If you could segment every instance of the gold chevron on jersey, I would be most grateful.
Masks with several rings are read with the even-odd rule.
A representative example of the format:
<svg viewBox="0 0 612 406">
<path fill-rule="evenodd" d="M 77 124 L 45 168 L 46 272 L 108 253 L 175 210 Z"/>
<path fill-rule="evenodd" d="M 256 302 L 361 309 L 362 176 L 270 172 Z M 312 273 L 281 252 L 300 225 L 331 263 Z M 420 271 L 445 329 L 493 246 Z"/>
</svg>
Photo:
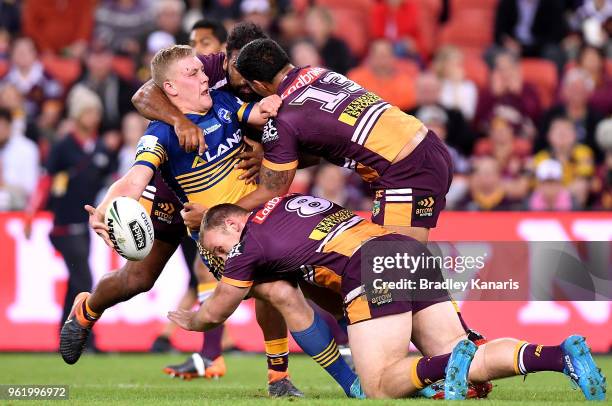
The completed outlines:
<svg viewBox="0 0 612 406">
<path fill-rule="evenodd" d="M 190 194 L 198 192 L 212 186 L 225 177 L 234 170 L 234 166 L 241 160 L 238 158 L 223 160 L 222 164 L 215 167 L 214 171 L 202 176 L 197 179 L 183 183 L 179 182 L 183 190 L 186 194 Z"/>
<path fill-rule="evenodd" d="M 362 217 L 356 215 L 336 225 L 332 231 L 328 232 L 315 252 L 324 252 L 325 246 L 334 239 L 339 236 L 347 230 L 351 228 L 365 220 Z"/>
<path fill-rule="evenodd" d="M 222 159 L 212 164 L 208 164 L 208 166 L 202 169 L 192 172 L 179 175 L 176 176 L 176 180 L 180 183 L 184 181 L 185 182 L 199 178 L 201 175 L 205 175 L 219 166 L 223 165 L 227 159 L 229 159 L 246 150 L 246 145 L 242 145 L 242 146 L 231 153 Z M 205 160 L 203 159 L 201 160 L 207 164 Z M 197 161 L 194 159 L 194 163 Z M 192 169 L 194 168 L 192 165 Z"/>
<path fill-rule="evenodd" d="M 363 117 L 360 120 L 350 140 L 360 145 L 364 145 L 367 138 L 379 117 L 384 113 L 384 111 L 392 107 L 389 103 L 383 102 L 374 104 L 367 108 L 366 112 L 362 113 Z"/>
</svg>

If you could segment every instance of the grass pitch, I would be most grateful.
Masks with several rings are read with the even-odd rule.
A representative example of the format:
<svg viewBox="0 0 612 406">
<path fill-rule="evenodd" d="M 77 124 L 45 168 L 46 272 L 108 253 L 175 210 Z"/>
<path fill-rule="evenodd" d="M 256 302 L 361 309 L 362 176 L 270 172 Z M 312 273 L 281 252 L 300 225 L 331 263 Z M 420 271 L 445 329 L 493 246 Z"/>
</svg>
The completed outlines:
<svg viewBox="0 0 612 406">
<path fill-rule="evenodd" d="M 404 403 L 433 404 L 438 406 L 457 403 L 424 400 L 360 401 L 345 398 L 343 393 L 331 378 L 308 357 L 301 355 L 292 355 L 290 359 L 290 369 L 294 383 L 306 394 L 307 398 L 286 400 L 268 399 L 266 388 L 266 364 L 264 355 L 226 355 L 228 375 L 218 380 L 199 379 L 190 381 L 175 380 L 161 373 L 161 369 L 168 364 L 181 362 L 186 358 L 182 355 L 86 355 L 74 366 L 65 365 L 58 354 L 0 354 L 0 384 L 42 384 L 69 385 L 70 404 L 135 404 L 228 405 L 232 406 L 251 405 L 362 405 L 371 404 L 386 405 Z M 552 373 L 530 374 L 524 382 L 522 376 L 498 381 L 488 400 L 476 401 L 479 405 L 563 405 L 585 404 L 580 390 L 571 390 L 569 381 L 566 377 Z M 597 361 L 607 377 L 612 376 L 612 356 L 598 356 Z M 0 404 L 26 405 L 31 404 L 39 405 L 48 403 L 58 405 L 57 401 L 12 401 L 0 400 Z M 604 404 L 611 404 L 610 395 Z"/>
</svg>

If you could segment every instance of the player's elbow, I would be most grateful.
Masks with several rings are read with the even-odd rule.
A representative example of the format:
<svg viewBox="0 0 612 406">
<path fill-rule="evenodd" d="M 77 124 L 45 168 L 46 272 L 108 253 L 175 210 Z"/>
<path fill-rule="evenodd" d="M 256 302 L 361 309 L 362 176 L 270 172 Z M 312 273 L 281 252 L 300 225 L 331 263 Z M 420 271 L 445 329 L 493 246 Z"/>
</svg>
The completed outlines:
<svg viewBox="0 0 612 406">
<path fill-rule="evenodd" d="M 141 86 L 134 94 L 131 99 L 132 103 L 139 113 L 144 114 L 146 109 L 147 103 L 148 94 L 151 90 L 151 87 L 156 85 L 152 81 L 148 81 Z"/>
</svg>

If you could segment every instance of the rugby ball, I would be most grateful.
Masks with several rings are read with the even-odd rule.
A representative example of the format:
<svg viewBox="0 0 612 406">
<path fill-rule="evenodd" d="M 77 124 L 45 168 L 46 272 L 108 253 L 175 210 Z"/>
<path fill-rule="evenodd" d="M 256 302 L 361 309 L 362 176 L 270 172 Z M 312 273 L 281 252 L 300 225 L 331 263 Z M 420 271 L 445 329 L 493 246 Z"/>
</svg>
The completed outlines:
<svg viewBox="0 0 612 406">
<path fill-rule="evenodd" d="M 144 259 L 150 252 L 153 245 L 154 235 L 154 231 L 151 219 L 144 207 L 136 200 L 126 197 L 118 197 L 111 202 L 106 211 L 105 216 L 105 223 L 109 229 L 109 235 L 116 251 L 123 257 L 129 260 L 136 261 Z"/>
</svg>

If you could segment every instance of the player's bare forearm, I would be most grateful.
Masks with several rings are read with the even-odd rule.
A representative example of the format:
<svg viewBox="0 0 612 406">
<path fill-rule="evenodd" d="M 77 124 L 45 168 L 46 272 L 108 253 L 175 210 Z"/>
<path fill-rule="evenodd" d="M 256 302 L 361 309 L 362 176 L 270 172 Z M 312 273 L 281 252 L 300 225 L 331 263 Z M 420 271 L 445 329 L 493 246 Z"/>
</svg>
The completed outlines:
<svg viewBox="0 0 612 406">
<path fill-rule="evenodd" d="M 110 186 L 103 200 L 98 207 L 98 208 L 103 214 L 112 200 L 118 197 L 123 196 L 129 197 L 133 199 L 138 200 L 152 178 L 154 173 L 151 168 L 143 165 L 135 165 L 121 178 L 119 179 Z"/>
<path fill-rule="evenodd" d="M 212 296 L 204 302 L 198 311 L 194 312 L 183 310 L 172 311 L 168 313 L 168 318 L 184 329 L 192 331 L 208 331 L 222 324 L 237 308 L 241 302 L 246 296 L 250 289 L 237 287 L 224 283 L 219 283 L 215 289 Z"/>
<path fill-rule="evenodd" d="M 287 193 L 295 175 L 295 169 L 282 171 L 276 171 L 268 168 L 262 165 L 259 176 L 260 182 L 257 189 L 244 197 L 237 202 L 237 204 L 247 210 L 251 210 L 260 205 L 277 196 L 283 195 Z"/>
<path fill-rule="evenodd" d="M 159 120 L 171 125 L 175 125 L 176 121 L 185 117 L 169 100 L 160 88 L 150 79 L 138 89 L 131 99 L 133 104 L 140 114 L 150 120 Z"/>
</svg>

